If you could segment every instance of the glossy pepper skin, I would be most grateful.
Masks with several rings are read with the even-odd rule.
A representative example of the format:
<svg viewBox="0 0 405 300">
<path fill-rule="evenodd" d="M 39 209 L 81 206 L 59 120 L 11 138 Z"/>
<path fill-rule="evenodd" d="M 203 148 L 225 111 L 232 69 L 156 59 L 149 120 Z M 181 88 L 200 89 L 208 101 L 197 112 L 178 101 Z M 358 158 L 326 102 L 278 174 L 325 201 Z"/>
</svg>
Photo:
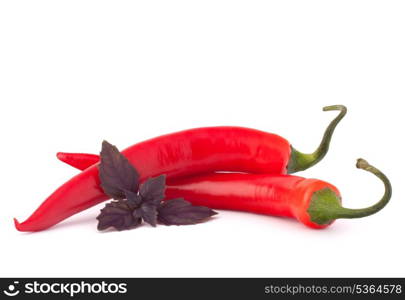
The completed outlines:
<svg viewBox="0 0 405 300">
<path fill-rule="evenodd" d="M 336 126 L 346 113 L 346 108 L 340 105 L 324 107 L 324 111 L 339 110 L 339 114 L 328 126 L 318 149 L 313 154 L 304 154 L 294 149 L 287 140 L 277 135 L 253 129 L 229 126 L 198 128 L 165 135 L 136 144 L 121 152 L 139 172 L 142 181 L 150 177 L 166 174 L 168 182 L 174 178 L 218 171 L 228 171 L 252 173 L 283 174 L 303 170 L 319 162 L 327 153 L 332 134 Z M 38 231 L 46 229 L 77 213 L 93 206 L 108 199 L 100 187 L 98 172 L 98 164 L 94 164 L 61 186 L 43 202 L 35 212 L 25 221 L 21 223 L 14 219 L 17 230 L 22 231 Z M 84 167 L 81 161 L 76 167 Z"/>
<path fill-rule="evenodd" d="M 318 224 L 312 221 L 307 211 L 313 196 L 316 192 L 328 188 L 340 198 L 340 193 L 336 187 L 329 183 L 315 179 L 306 179 L 301 177 L 289 175 L 266 175 L 244 174 L 228 173 L 230 174 L 212 174 L 178 180 L 169 184 L 166 190 L 166 198 L 170 199 L 182 197 L 195 205 L 201 205 L 216 209 L 234 210 L 276 216 L 295 218 L 308 227 L 318 229 L 324 228 L 330 225 L 333 221 L 323 224 Z"/>
</svg>

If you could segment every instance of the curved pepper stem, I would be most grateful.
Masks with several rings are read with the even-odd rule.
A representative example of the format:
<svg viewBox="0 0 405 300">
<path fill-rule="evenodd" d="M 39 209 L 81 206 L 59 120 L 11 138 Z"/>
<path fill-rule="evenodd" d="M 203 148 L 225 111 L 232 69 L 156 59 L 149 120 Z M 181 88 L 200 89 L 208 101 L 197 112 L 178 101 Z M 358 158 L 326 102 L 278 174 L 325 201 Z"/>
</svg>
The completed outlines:
<svg viewBox="0 0 405 300">
<path fill-rule="evenodd" d="M 307 211 L 312 221 L 320 225 L 327 224 L 336 219 L 345 218 L 362 218 L 376 213 L 385 207 L 392 195 L 392 188 L 389 179 L 379 170 L 363 159 L 358 159 L 356 166 L 357 168 L 362 169 L 371 173 L 378 177 L 384 184 L 385 188 L 385 193 L 379 202 L 369 207 L 358 209 L 353 209 L 342 207 L 340 203 L 340 199 L 330 188 L 326 188 L 315 193 L 312 197 L 310 205 Z"/>
<path fill-rule="evenodd" d="M 343 105 L 335 105 L 331 106 L 327 106 L 323 108 L 323 111 L 340 111 L 337 117 L 333 120 L 331 122 L 326 129 L 320 144 L 316 150 L 313 153 L 309 154 L 302 153 L 297 150 L 291 146 L 291 153 L 289 162 L 287 168 L 288 174 L 294 173 L 300 171 L 308 169 L 322 160 L 328 151 L 331 139 L 334 131 L 339 122 L 343 119 L 347 112 L 347 108 Z"/>
</svg>

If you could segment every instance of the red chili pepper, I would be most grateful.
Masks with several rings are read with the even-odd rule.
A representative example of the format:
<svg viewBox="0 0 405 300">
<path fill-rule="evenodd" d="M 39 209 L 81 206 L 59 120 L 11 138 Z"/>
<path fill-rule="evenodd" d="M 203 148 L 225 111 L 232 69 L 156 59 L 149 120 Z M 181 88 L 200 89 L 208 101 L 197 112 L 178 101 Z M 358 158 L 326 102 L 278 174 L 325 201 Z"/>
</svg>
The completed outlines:
<svg viewBox="0 0 405 300">
<path fill-rule="evenodd" d="M 355 218 L 364 217 L 375 213 L 382 209 L 388 202 L 391 196 L 391 185 L 385 175 L 362 159 L 359 159 L 356 166 L 375 174 L 384 182 L 386 191 L 383 197 L 377 204 L 365 209 L 349 209 L 341 207 L 340 193 L 336 187 L 326 182 L 315 179 L 310 179 L 289 175 L 246 174 L 232 173 L 218 173 L 195 176 L 174 180 L 166 187 L 166 199 L 183 198 L 195 205 L 201 205 L 216 209 L 238 210 L 277 216 L 293 217 L 312 228 L 325 228 L 338 218 Z M 69 159 L 74 166 L 77 161 L 85 161 L 84 154 L 70 154 Z M 93 154 L 91 159 L 87 161 L 87 165 L 99 157 Z"/>
<path fill-rule="evenodd" d="M 243 174 L 231 173 L 211 174 L 181 179 L 168 185 L 166 191 L 166 199 L 182 197 L 193 204 L 205 206 L 215 209 L 235 210 L 295 218 L 305 225 L 312 228 L 325 228 L 338 218 L 358 218 L 368 216 L 381 210 L 388 202 L 391 196 L 391 184 L 384 174 L 369 164 L 364 160 L 358 159 L 357 167 L 368 171 L 376 175 L 385 183 L 385 194 L 379 202 L 371 207 L 360 209 L 350 209 L 342 207 L 340 193 L 336 187 L 329 183 L 315 179 L 310 179 L 289 175 Z"/>
<path fill-rule="evenodd" d="M 162 136 L 132 146 L 121 152 L 135 167 L 141 175 L 141 181 L 151 177 L 166 174 L 169 181 L 173 178 L 217 171 L 231 171 L 253 173 L 283 174 L 287 172 L 291 173 L 306 169 L 320 161 L 327 153 L 332 134 L 336 126 L 346 113 L 346 108 L 340 105 L 324 107 L 325 111 L 336 110 L 340 111 L 339 115 L 330 123 L 317 150 L 311 154 L 304 154 L 296 150 L 284 139 L 277 135 L 252 129 L 237 127 L 213 127 L 192 129 Z M 15 227 L 21 231 L 37 231 L 45 229 L 54 225 L 74 214 L 84 210 L 108 199 L 100 187 L 98 172 L 98 165 L 96 164 L 77 175 L 60 187 L 40 205 L 38 209 L 24 222 L 20 223 L 15 219 Z"/>
</svg>

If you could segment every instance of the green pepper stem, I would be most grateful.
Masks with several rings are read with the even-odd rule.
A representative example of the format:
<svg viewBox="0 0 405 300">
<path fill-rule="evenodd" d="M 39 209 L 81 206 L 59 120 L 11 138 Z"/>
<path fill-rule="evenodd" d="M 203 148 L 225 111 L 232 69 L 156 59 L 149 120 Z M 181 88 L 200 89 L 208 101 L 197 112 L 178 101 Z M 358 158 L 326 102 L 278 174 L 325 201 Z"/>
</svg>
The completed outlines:
<svg viewBox="0 0 405 300">
<path fill-rule="evenodd" d="M 342 207 L 340 203 L 340 199 L 331 189 L 327 188 L 314 193 L 309 207 L 308 212 L 312 221 L 320 225 L 329 223 L 333 220 L 341 218 L 360 218 L 372 215 L 384 208 L 391 198 L 392 194 L 392 188 L 389 179 L 379 170 L 363 159 L 358 159 L 356 166 L 357 168 L 362 169 L 371 173 L 378 177 L 383 182 L 385 189 L 384 194 L 380 201 L 373 205 L 365 208 L 357 209 L 353 209 Z"/>
<path fill-rule="evenodd" d="M 325 131 L 322 139 L 317 149 L 312 153 L 308 154 L 302 153 L 297 150 L 291 146 L 291 151 L 290 160 L 287 167 L 287 170 L 289 174 L 304 170 L 309 168 L 316 164 L 324 158 L 329 149 L 329 147 L 333 133 L 338 124 L 343 118 L 347 112 L 347 108 L 343 105 L 335 105 L 331 106 L 327 106 L 323 108 L 323 111 L 341 111 L 338 115 L 328 126 Z"/>
<path fill-rule="evenodd" d="M 369 207 L 360 209 L 351 209 L 342 207 L 342 208 L 337 214 L 337 218 L 359 218 L 368 216 L 376 213 L 385 207 L 389 201 L 392 195 L 392 187 L 390 182 L 386 175 L 363 159 L 358 159 L 356 166 L 357 168 L 362 169 L 371 173 L 378 177 L 384 184 L 385 192 L 383 196 L 380 201 L 373 205 Z"/>
</svg>

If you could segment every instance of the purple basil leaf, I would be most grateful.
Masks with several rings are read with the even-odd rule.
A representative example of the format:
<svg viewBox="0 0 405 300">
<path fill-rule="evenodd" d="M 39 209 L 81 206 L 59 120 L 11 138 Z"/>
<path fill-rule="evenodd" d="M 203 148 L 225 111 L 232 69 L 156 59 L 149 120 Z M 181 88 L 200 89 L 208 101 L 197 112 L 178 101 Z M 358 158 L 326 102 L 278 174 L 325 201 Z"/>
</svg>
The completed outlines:
<svg viewBox="0 0 405 300">
<path fill-rule="evenodd" d="M 168 225 L 184 225 L 195 224 L 203 221 L 218 213 L 207 207 L 201 206 L 194 206 L 190 203 L 181 198 L 177 199 L 169 200 L 161 204 L 158 210 L 158 221 L 163 224 Z"/>
<path fill-rule="evenodd" d="M 106 194 L 114 199 L 123 199 L 126 197 L 125 190 L 136 192 L 139 187 L 139 175 L 135 168 L 131 164 L 126 157 L 121 154 L 117 148 L 106 141 L 103 141 L 100 156 L 99 175 L 102 188 Z"/>
<path fill-rule="evenodd" d="M 158 214 L 157 210 L 157 206 L 151 203 L 143 203 L 140 209 L 142 213 L 142 217 L 145 222 L 150 224 L 151 226 L 155 227 L 157 223 L 157 214 Z"/>
<path fill-rule="evenodd" d="M 136 218 L 132 215 L 132 211 L 122 199 L 118 201 L 114 201 L 107 203 L 100 213 L 97 218 L 99 222 L 98 225 L 98 230 L 104 230 L 110 227 L 113 227 L 120 231 L 121 230 L 132 228 L 140 224 L 141 222 L 141 218 Z"/>
<path fill-rule="evenodd" d="M 138 208 L 141 204 L 142 202 L 142 198 L 139 194 L 126 190 L 124 192 L 127 200 L 126 203 L 130 209 L 134 209 Z"/>
<path fill-rule="evenodd" d="M 139 193 L 142 197 L 143 202 L 150 202 L 156 205 L 160 204 L 160 202 L 164 199 L 165 195 L 165 187 L 166 177 L 165 175 L 161 175 L 153 178 L 150 178 L 141 185 L 139 189 Z"/>
<path fill-rule="evenodd" d="M 132 214 L 135 219 L 139 219 L 142 218 L 142 212 L 141 208 L 137 208 L 133 210 Z"/>
</svg>

